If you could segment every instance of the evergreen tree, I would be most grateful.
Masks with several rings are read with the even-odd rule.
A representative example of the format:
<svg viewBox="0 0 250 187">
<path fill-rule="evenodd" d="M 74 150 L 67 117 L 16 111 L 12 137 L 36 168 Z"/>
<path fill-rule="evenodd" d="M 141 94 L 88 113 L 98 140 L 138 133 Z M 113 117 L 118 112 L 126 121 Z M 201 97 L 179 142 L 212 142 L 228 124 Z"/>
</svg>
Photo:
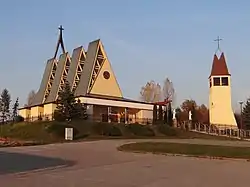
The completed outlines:
<svg viewBox="0 0 250 187">
<path fill-rule="evenodd" d="M 59 92 L 58 97 L 56 110 L 54 114 L 54 116 L 55 120 L 62 121 L 71 121 L 73 116 L 74 116 L 75 112 L 75 106 L 76 102 L 75 99 L 74 94 L 71 90 L 70 85 L 68 82 L 66 82 L 62 90 Z"/>
<path fill-rule="evenodd" d="M 19 98 L 17 98 L 12 109 L 13 111 L 12 112 L 12 116 L 13 122 L 14 122 L 17 116 L 19 104 Z"/>
<path fill-rule="evenodd" d="M 3 124 L 7 119 L 9 116 L 10 118 L 10 109 L 11 97 L 9 91 L 6 89 L 4 89 L 1 94 L 1 101 L 0 110 Z"/>
<path fill-rule="evenodd" d="M 157 120 L 157 106 L 158 105 L 154 104 L 153 109 L 153 122 L 154 124 Z"/>
<path fill-rule="evenodd" d="M 173 116 L 173 115 L 171 103 L 169 103 L 168 106 L 168 117 L 166 118 L 168 118 L 167 122 L 168 120 L 168 125 L 172 126 L 173 124 L 173 118 L 172 120 Z"/>
<path fill-rule="evenodd" d="M 250 128 L 250 98 L 249 98 L 243 108 L 242 115 L 242 124 L 243 122 L 242 126 L 243 126 L 247 129 L 249 130 Z M 241 127 L 241 124 L 240 125 Z"/>
<path fill-rule="evenodd" d="M 78 99 L 74 106 L 74 111 L 72 115 L 72 118 L 75 119 L 82 119 L 86 120 L 88 117 L 87 113 L 87 109 L 86 105 L 83 105 L 80 100 L 81 99 Z"/>
<path fill-rule="evenodd" d="M 162 105 L 159 105 L 158 118 L 161 123 L 163 120 L 163 110 Z"/>
</svg>

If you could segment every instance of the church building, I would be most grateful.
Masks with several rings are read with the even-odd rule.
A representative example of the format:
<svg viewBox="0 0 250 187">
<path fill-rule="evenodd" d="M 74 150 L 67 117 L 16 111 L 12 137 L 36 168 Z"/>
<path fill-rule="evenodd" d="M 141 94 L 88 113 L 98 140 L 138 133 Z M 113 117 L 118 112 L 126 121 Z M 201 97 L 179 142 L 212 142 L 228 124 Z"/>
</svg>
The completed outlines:
<svg viewBox="0 0 250 187">
<path fill-rule="evenodd" d="M 63 28 L 59 27 L 60 32 L 55 54 L 54 57 L 48 60 L 46 66 L 40 86 L 33 100 L 31 105 L 19 109 L 19 114 L 26 120 L 33 121 L 39 118 L 43 120 L 53 120 L 53 114 L 56 108 L 56 102 L 58 95 L 67 80 L 71 86 L 71 89 L 74 90 L 75 98 L 83 103 L 87 105 L 87 113 L 96 121 L 109 121 L 113 120 L 119 122 L 123 119 L 129 123 L 142 122 L 142 120 L 152 120 L 153 112 L 153 104 L 133 100 L 124 98 L 116 77 L 106 53 L 103 45 L 100 39 L 93 41 L 89 43 L 87 51 L 81 46 L 74 49 L 71 57 L 65 49 L 63 41 L 62 32 Z M 60 46 L 61 46 L 63 52 L 58 59 L 57 57 L 57 53 Z"/>
<path fill-rule="evenodd" d="M 214 55 L 212 67 L 211 72 L 209 78 L 209 117 L 210 123 L 211 125 L 215 125 L 217 128 L 221 128 L 226 129 L 224 128 L 232 129 L 237 128 L 237 124 L 236 121 L 232 107 L 231 100 L 231 76 L 228 70 L 228 69 L 224 53 L 222 51 L 221 54 L 217 56 L 216 52 Z M 218 45 L 218 49 L 219 51 L 219 47 Z"/>
</svg>

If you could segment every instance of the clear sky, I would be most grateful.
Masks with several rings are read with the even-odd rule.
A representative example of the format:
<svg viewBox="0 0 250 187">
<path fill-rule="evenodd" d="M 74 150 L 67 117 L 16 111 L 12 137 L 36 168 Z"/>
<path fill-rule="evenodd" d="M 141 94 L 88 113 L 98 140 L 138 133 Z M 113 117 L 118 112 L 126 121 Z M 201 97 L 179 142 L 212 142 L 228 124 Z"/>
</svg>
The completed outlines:
<svg viewBox="0 0 250 187">
<path fill-rule="evenodd" d="M 245 100 L 250 94 L 250 69 L 250 1 L 244 0 L 177 0 L 173 1 L 167 0 L 85 0 L 10 0 L 1 2 L 0 9 L 0 57 L 0 90 L 6 88 L 10 90 L 13 100 L 19 96 L 22 105 L 26 102 L 27 94 L 33 89 L 38 90 L 47 59 L 53 56 L 58 35 L 57 27 L 61 24 L 65 27 L 64 38 L 67 50 L 72 53 L 73 48 L 82 45 L 86 48 L 89 42 L 98 38 L 102 40 L 105 48 L 125 97 L 138 99 L 141 86 L 151 79 L 161 83 L 167 76 L 173 81 L 177 94 L 177 103 L 190 98 L 195 99 L 199 104 L 208 102 L 208 78 L 211 67 L 213 55 L 216 49 L 216 44 L 213 40 L 219 35 L 222 39 L 221 47 L 225 53 L 229 69 L 232 76 L 232 92 L 233 106 L 236 107 L 239 100 Z"/>
</svg>

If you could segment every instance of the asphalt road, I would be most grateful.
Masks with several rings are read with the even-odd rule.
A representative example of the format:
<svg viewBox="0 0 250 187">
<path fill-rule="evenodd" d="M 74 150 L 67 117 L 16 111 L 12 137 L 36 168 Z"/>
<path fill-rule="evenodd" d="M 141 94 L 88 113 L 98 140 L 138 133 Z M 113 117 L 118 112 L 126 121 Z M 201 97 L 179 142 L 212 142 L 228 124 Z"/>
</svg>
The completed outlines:
<svg viewBox="0 0 250 187">
<path fill-rule="evenodd" d="M 150 141 L 148 140 L 105 140 L 99 141 L 48 145 L 29 147 L 5 148 L 0 148 L 0 186 L 7 187 L 45 187 L 104 187 L 164 187 L 168 186 L 175 187 L 236 187 L 245 187 L 249 186 L 249 178 L 250 162 L 243 161 L 202 159 L 186 157 L 176 157 L 159 155 L 127 153 L 117 151 L 116 147 L 127 142 L 142 141 Z M 208 140 L 164 140 L 170 142 L 192 143 L 235 146 L 250 146 L 250 142 L 232 142 Z M 157 142 L 162 140 L 153 140 Z"/>
</svg>

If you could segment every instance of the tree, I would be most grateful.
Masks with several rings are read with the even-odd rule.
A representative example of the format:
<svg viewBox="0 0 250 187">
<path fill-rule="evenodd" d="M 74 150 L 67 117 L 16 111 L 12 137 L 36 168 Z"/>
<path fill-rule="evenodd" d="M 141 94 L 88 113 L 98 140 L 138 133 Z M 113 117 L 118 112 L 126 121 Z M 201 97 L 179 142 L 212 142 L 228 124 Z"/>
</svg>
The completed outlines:
<svg viewBox="0 0 250 187">
<path fill-rule="evenodd" d="M 157 120 L 157 106 L 158 105 L 154 104 L 153 109 L 153 122 L 154 124 Z"/>
<path fill-rule="evenodd" d="M 186 99 L 183 103 L 182 102 L 181 108 L 183 112 L 188 112 L 192 110 L 194 106 L 195 109 L 197 106 L 196 102 L 193 100 Z"/>
<path fill-rule="evenodd" d="M 172 101 L 173 104 L 175 100 L 175 91 L 172 81 L 171 82 L 169 78 L 166 78 L 164 82 L 162 91 L 163 99 L 170 100 Z"/>
<path fill-rule="evenodd" d="M 173 115 L 171 103 L 168 104 L 168 108 L 167 121 L 168 125 L 172 126 L 173 122 Z"/>
<path fill-rule="evenodd" d="M 157 84 L 153 81 L 149 81 L 151 82 L 147 82 L 146 85 L 141 88 L 140 95 L 140 100 L 142 100 L 142 101 L 151 103 L 155 102 L 159 102 L 161 99 L 162 98 L 161 87 L 157 82 Z"/>
<path fill-rule="evenodd" d="M 31 90 L 29 94 L 28 93 L 27 104 L 25 105 L 29 106 L 33 104 L 32 103 L 35 97 L 36 93 L 34 90 Z"/>
<path fill-rule="evenodd" d="M 164 119 L 164 124 L 168 124 L 168 109 L 166 105 L 164 112 L 164 118 L 163 121 Z"/>
<path fill-rule="evenodd" d="M 243 108 L 242 115 L 242 121 L 246 129 L 250 129 L 250 98 L 248 99 L 247 100 L 247 101 Z"/>
<path fill-rule="evenodd" d="M 197 115 L 197 121 L 204 124 L 209 124 L 209 111 L 207 107 L 203 104 L 202 105 L 197 107 L 196 111 Z"/>
<path fill-rule="evenodd" d="M 15 121 L 17 116 L 19 104 L 19 98 L 17 98 L 14 104 L 12 109 L 13 111 L 12 110 L 12 115 L 13 123 Z"/>
<path fill-rule="evenodd" d="M 71 90 L 70 84 L 67 82 L 66 82 L 62 90 L 59 92 L 57 102 L 57 106 L 54 115 L 55 120 L 62 121 L 66 120 L 67 121 L 71 121 L 73 116 L 74 116 L 75 112 L 75 108 L 76 101 L 74 95 L 74 94 Z"/>
<path fill-rule="evenodd" d="M 163 120 L 163 110 L 162 105 L 159 105 L 158 118 L 161 123 Z"/>
<path fill-rule="evenodd" d="M 8 118 L 10 113 L 10 109 L 11 97 L 9 91 L 6 89 L 4 89 L 1 94 L 1 103 L 0 110 L 3 124 L 7 118 Z"/>
<path fill-rule="evenodd" d="M 88 117 L 87 113 L 87 109 L 86 105 L 83 105 L 80 100 L 79 98 L 75 104 L 74 109 L 73 115 L 72 113 L 72 118 L 77 119 L 82 119 L 86 120 Z"/>
</svg>

